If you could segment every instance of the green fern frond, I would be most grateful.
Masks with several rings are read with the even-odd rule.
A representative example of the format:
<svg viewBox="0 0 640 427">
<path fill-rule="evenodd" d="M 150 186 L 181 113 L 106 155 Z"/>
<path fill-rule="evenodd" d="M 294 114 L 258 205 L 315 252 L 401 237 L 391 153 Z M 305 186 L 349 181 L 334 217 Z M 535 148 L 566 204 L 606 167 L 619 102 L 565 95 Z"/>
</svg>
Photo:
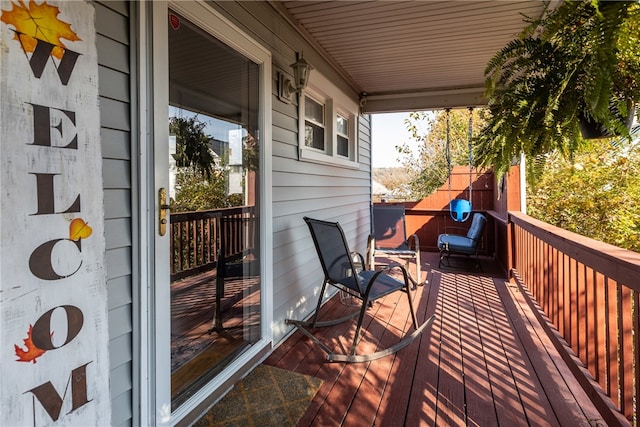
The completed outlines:
<svg viewBox="0 0 640 427">
<path fill-rule="evenodd" d="M 477 157 L 480 164 L 494 166 L 499 173 L 507 170 L 522 150 L 530 157 L 541 155 L 550 150 L 556 150 L 568 157 L 583 143 L 577 121 L 583 116 L 597 119 L 609 129 L 625 133 L 623 116 L 633 108 L 633 100 L 640 100 L 640 2 L 607 2 L 595 0 L 567 1 L 555 9 L 548 11 L 542 19 L 530 21 L 518 38 L 511 41 L 490 59 L 485 69 L 485 86 L 490 114 L 485 127 L 477 138 Z"/>
</svg>

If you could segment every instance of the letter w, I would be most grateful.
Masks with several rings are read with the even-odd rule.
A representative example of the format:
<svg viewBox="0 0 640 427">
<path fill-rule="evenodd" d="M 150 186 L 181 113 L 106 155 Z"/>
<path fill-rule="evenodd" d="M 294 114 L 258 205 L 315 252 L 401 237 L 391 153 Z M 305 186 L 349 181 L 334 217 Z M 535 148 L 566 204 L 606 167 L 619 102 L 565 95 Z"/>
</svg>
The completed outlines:
<svg viewBox="0 0 640 427">
<path fill-rule="evenodd" d="M 53 421 L 57 421 L 60 415 L 61 409 L 69 387 L 69 383 L 71 383 L 72 405 L 72 409 L 68 412 L 70 413 L 89 402 L 87 395 L 86 372 L 86 367 L 90 362 L 74 369 L 71 374 L 67 382 L 63 396 L 60 396 L 50 381 L 42 384 L 26 392 L 30 392 L 37 398 Z M 35 407 L 35 398 L 34 400 L 34 409 Z"/>
<path fill-rule="evenodd" d="M 55 45 L 39 39 L 33 38 L 36 42 L 36 46 L 30 59 L 29 58 L 29 63 L 36 78 L 41 78 L 42 74 L 51 55 L 51 53 Z M 71 50 L 63 48 L 63 55 L 59 64 L 56 68 L 58 74 L 63 85 L 67 85 L 78 58 L 80 54 Z M 32 37 L 19 32 L 16 32 L 22 41 L 22 37 Z"/>
</svg>

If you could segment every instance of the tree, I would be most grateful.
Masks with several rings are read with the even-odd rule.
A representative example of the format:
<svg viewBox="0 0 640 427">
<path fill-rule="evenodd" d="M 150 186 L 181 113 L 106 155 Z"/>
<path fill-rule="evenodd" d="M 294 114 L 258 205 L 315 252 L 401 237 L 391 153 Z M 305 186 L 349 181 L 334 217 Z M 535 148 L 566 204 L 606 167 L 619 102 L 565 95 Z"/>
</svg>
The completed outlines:
<svg viewBox="0 0 640 427">
<path fill-rule="evenodd" d="M 207 179 L 211 178 L 215 163 L 214 156 L 209 143 L 210 138 L 203 132 L 206 124 L 200 121 L 196 115 L 190 118 L 176 117 L 169 118 L 169 128 L 170 134 L 176 136 L 176 152 L 173 156 L 176 162 L 177 168 L 189 168 L 194 172 L 199 172 Z"/>
<path fill-rule="evenodd" d="M 230 206 L 227 201 L 226 189 L 224 173 L 220 171 L 213 172 L 209 180 L 205 180 L 202 173 L 188 168 L 180 168 L 176 175 L 176 195 L 174 200 L 172 200 L 172 209 L 176 212 L 185 212 L 207 210 L 226 207 Z"/>
<path fill-rule="evenodd" d="M 176 195 L 171 201 L 172 211 L 177 212 L 207 210 L 242 205 L 242 195 L 227 195 L 228 181 L 227 171 L 228 159 L 227 153 L 223 153 L 216 164 L 215 155 L 210 145 L 211 138 L 204 133 L 206 125 L 195 116 L 188 118 L 178 117 L 171 117 L 169 123 L 170 134 L 176 135 L 176 152 L 173 156 L 176 162 L 175 181 Z"/>
<path fill-rule="evenodd" d="M 404 155 L 402 163 L 410 178 L 410 197 L 416 199 L 421 199 L 427 196 L 446 183 L 449 175 L 449 166 L 446 153 L 447 127 L 447 116 L 446 111 L 438 111 L 434 112 L 413 112 L 404 122 L 413 139 L 419 142 L 418 153 L 414 155 L 407 144 L 397 147 L 398 151 Z M 449 144 L 451 165 L 469 165 L 468 128 L 470 115 L 468 109 L 456 109 L 449 112 Z M 482 110 L 474 109 L 473 114 L 472 132 L 475 136 L 484 123 Z"/>
<path fill-rule="evenodd" d="M 583 149 L 576 152 L 574 163 L 567 160 L 560 153 L 555 152 L 547 156 L 544 170 L 541 176 L 527 191 L 528 214 L 546 222 L 570 231 L 640 253 L 640 138 L 636 137 L 635 142 L 624 140 L 592 141 Z"/>
</svg>

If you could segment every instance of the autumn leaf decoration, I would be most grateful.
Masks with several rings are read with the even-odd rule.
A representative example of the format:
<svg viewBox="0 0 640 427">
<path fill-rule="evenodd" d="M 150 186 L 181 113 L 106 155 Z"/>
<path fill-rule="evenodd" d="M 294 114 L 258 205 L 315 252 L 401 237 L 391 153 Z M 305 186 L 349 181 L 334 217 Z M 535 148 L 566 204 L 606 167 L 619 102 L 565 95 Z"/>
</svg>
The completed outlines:
<svg viewBox="0 0 640 427">
<path fill-rule="evenodd" d="M 66 47 L 61 40 L 77 41 L 81 40 L 71 28 L 70 24 L 58 19 L 60 11 L 58 7 L 49 5 L 45 2 L 38 4 L 33 0 L 29 1 L 28 5 L 22 0 L 18 0 L 18 3 L 11 3 L 13 8 L 9 11 L 3 10 L 0 20 L 6 24 L 12 25 L 15 29 L 14 39 L 20 42 L 26 54 L 31 53 L 35 50 L 37 43 L 37 39 L 45 41 L 56 46 L 51 55 L 61 60 Z"/>
<path fill-rule="evenodd" d="M 23 362 L 31 362 L 36 363 L 36 359 L 44 354 L 47 351 L 36 347 L 32 340 L 32 331 L 33 327 L 30 323 L 27 334 L 27 338 L 23 339 L 24 345 L 26 346 L 26 350 L 24 350 L 18 345 L 14 344 L 15 353 L 18 358 L 16 361 Z M 53 336 L 53 333 L 50 334 Z"/>
<path fill-rule="evenodd" d="M 71 241 L 77 241 L 83 238 L 88 238 L 92 233 L 92 229 L 82 218 L 77 218 L 72 220 L 70 224 L 69 237 Z"/>
</svg>

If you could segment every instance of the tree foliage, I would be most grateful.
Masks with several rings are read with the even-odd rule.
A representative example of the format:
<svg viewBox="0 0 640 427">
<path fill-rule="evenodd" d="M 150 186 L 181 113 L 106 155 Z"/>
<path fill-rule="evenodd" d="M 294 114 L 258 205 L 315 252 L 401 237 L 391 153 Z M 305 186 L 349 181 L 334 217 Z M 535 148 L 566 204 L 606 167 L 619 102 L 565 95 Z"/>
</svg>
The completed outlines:
<svg viewBox="0 0 640 427">
<path fill-rule="evenodd" d="M 203 175 L 206 179 L 210 178 L 215 165 L 214 155 L 209 143 L 210 138 L 205 134 L 204 129 L 206 124 L 200 121 L 197 116 L 187 118 L 181 117 L 171 117 L 169 120 L 169 128 L 170 134 L 176 136 L 176 152 L 173 156 L 176 162 L 177 168 L 189 168 L 194 172 L 198 172 Z"/>
<path fill-rule="evenodd" d="M 579 125 L 581 119 L 599 123 L 606 129 L 627 136 L 626 121 L 640 97 L 640 4 L 630 1 L 568 0 L 539 20 L 529 20 L 530 24 L 516 39 L 511 41 L 490 60 L 485 70 L 487 94 L 491 115 L 479 136 L 477 156 L 483 166 L 492 166 L 498 176 L 508 171 L 512 163 L 522 152 L 530 158 L 554 151 L 569 157 L 578 150 L 583 142 Z M 530 178 L 540 171 L 530 170 Z"/>
<path fill-rule="evenodd" d="M 575 154 L 575 162 L 572 163 L 556 152 L 547 156 L 546 167 L 540 178 L 528 191 L 528 213 L 532 216 L 561 228 L 620 247 L 640 252 L 640 140 L 636 139 L 635 144 L 626 140 L 592 142 Z"/>
<path fill-rule="evenodd" d="M 436 111 L 434 112 L 414 112 L 405 120 L 405 124 L 412 137 L 419 145 L 418 152 L 414 154 L 407 144 L 396 148 L 403 155 L 402 164 L 410 178 L 409 187 L 410 198 L 421 199 L 429 195 L 446 183 L 449 175 L 449 163 L 447 159 L 447 116 L 446 111 Z M 470 115 L 468 109 L 457 109 L 449 111 L 449 149 L 451 166 L 460 165 L 469 165 L 470 161 L 469 145 L 469 123 Z M 482 110 L 474 109 L 472 122 L 472 135 L 476 135 L 484 123 Z"/>
<path fill-rule="evenodd" d="M 219 168 L 213 171 L 209 179 L 205 179 L 204 175 L 199 171 L 195 171 L 188 168 L 180 168 L 176 175 L 176 196 L 171 202 L 172 210 L 176 212 L 186 212 L 206 210 L 238 206 L 243 205 L 243 196 L 240 194 L 227 194 L 227 175 L 225 170 Z"/>
<path fill-rule="evenodd" d="M 372 168 L 372 176 L 373 180 L 384 186 L 386 188 L 391 191 L 394 198 L 406 199 L 408 195 L 408 190 L 409 179 L 405 170 L 403 167 L 385 167 L 381 168 Z"/>
<path fill-rule="evenodd" d="M 229 195 L 227 191 L 228 185 L 228 156 L 225 152 L 219 159 L 216 165 L 216 157 L 210 145 L 210 137 L 206 135 L 204 131 L 206 125 L 195 116 L 190 118 L 176 117 L 170 118 L 169 125 L 170 133 L 176 136 L 176 153 L 174 157 L 176 162 L 175 179 L 175 198 L 171 200 L 171 209 L 175 212 L 183 212 L 215 209 L 243 205 L 243 196 L 239 194 Z M 251 155 L 255 157 L 256 148 Z M 252 156 L 249 161 L 255 162 Z M 252 146 L 256 146 L 254 141 Z"/>
</svg>

